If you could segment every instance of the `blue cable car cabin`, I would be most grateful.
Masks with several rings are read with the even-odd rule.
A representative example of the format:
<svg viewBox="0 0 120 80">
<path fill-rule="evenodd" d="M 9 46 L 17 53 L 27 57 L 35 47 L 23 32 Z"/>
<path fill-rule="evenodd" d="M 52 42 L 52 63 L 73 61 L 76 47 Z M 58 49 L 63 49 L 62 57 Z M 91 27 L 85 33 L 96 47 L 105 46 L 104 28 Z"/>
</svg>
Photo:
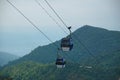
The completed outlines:
<svg viewBox="0 0 120 80">
<path fill-rule="evenodd" d="M 64 68 L 66 63 L 65 59 L 61 58 L 57 58 L 56 60 L 56 64 L 57 68 Z"/>
<path fill-rule="evenodd" d="M 70 38 L 66 37 L 68 38 L 63 38 L 61 41 L 61 47 L 62 51 L 71 51 L 73 47 L 72 38 Z"/>
</svg>

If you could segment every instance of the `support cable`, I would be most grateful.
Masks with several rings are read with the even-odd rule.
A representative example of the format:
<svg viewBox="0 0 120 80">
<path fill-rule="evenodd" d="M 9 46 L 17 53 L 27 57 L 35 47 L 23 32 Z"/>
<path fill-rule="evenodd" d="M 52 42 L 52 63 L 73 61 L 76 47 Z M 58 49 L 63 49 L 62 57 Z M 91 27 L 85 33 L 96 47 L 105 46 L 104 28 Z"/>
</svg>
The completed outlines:
<svg viewBox="0 0 120 80">
<path fill-rule="evenodd" d="M 57 24 L 59 28 L 60 27 L 64 32 L 64 33 L 68 35 L 68 34 L 57 21 L 53 18 L 50 14 L 41 4 L 38 0 L 35 0 L 35 1 L 44 11 L 56 24 L 56 26 Z"/>
<path fill-rule="evenodd" d="M 61 18 L 55 10 L 49 3 L 47 0 L 44 0 L 51 9 L 56 15 L 59 19 L 64 25 L 68 30 L 69 28 L 62 18 Z M 72 35 L 76 38 L 78 39 L 76 39 L 79 43 L 80 44 L 85 48 L 83 49 L 87 49 L 86 50 L 89 54 L 90 55 L 95 59 L 97 63 L 99 62 L 89 49 L 84 45 L 82 41 L 81 42 L 75 34 Z"/>
<path fill-rule="evenodd" d="M 27 17 L 15 6 L 8 0 L 5 0 L 17 11 L 30 23 L 32 23 L 30 24 L 34 26 L 33 27 L 45 36 L 48 40 L 49 41 L 52 43 L 54 42 L 43 32 L 34 24 L 31 20 Z M 58 47 L 55 43 L 54 46 Z"/>
</svg>

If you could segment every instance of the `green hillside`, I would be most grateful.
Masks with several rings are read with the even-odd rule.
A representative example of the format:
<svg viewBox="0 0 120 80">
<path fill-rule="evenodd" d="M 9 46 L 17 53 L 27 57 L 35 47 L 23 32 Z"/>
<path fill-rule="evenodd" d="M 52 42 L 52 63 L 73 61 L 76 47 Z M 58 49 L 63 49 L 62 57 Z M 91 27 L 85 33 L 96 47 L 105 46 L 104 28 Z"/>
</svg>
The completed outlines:
<svg viewBox="0 0 120 80">
<path fill-rule="evenodd" d="M 55 64 L 57 48 L 55 47 L 54 47 L 53 43 L 44 46 L 40 46 L 35 49 L 29 54 L 17 60 L 16 60 L 1 68 L 0 73 L 0 80 L 11 80 L 9 79 L 16 80 L 119 80 L 120 76 L 120 32 L 116 31 L 112 31 L 100 28 L 93 27 L 91 26 L 86 25 L 73 32 L 72 34 L 74 45 L 74 47 L 72 51 L 68 52 L 62 52 L 61 50 L 61 53 L 66 60 L 66 67 L 62 69 L 58 69 Z M 83 45 L 78 43 L 76 39 L 76 36 L 89 50 L 94 56 L 95 58 L 92 57 L 86 50 Z M 55 44 L 59 45 L 60 41 L 56 41 Z"/>
<path fill-rule="evenodd" d="M 6 67 L 1 71 L 0 75 L 4 76 L 5 78 L 5 76 L 13 79 L 14 80 L 118 80 L 118 79 L 120 76 L 120 66 L 118 67 L 107 68 L 103 67 L 97 67 L 87 68 L 86 66 L 82 67 L 81 68 L 79 64 L 72 63 L 68 63 L 64 69 L 57 69 L 55 65 L 53 64 L 42 64 L 30 61 L 26 61 L 28 62 L 23 62 L 13 66 L 7 67 Z"/>
<path fill-rule="evenodd" d="M 74 47 L 72 51 L 70 52 L 59 52 L 69 61 L 80 63 L 81 63 L 85 64 L 84 63 L 90 60 L 92 60 L 92 58 L 83 46 L 83 45 L 78 42 L 76 38 L 76 35 L 77 37 L 89 50 L 95 57 L 99 57 L 100 59 L 100 55 L 103 54 L 108 55 L 112 53 L 110 52 L 116 52 L 114 51 L 120 50 L 120 32 L 116 31 L 111 31 L 104 29 L 90 26 L 86 25 L 73 32 L 72 34 L 74 45 Z M 18 60 L 13 62 L 12 63 L 12 64 L 17 63 L 23 61 L 27 61 L 31 60 L 36 62 L 45 63 L 50 63 L 55 61 L 56 57 L 57 49 L 53 44 L 53 43 L 48 45 L 42 46 L 40 46 L 33 50 L 30 54 L 26 55 Z M 56 41 L 55 44 L 59 45 L 60 41 Z"/>
</svg>

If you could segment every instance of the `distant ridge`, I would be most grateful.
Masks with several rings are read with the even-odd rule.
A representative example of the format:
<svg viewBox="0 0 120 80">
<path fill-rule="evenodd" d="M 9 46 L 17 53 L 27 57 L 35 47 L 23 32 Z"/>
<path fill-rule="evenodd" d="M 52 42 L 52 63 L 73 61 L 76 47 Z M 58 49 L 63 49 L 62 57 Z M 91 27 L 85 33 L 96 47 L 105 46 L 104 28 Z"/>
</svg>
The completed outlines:
<svg viewBox="0 0 120 80">
<path fill-rule="evenodd" d="M 85 25 L 80 28 L 78 29 L 85 30 L 90 30 L 103 31 L 110 31 L 108 30 L 103 28 L 91 26 L 89 25 Z"/>
<path fill-rule="evenodd" d="M 99 58 L 100 58 L 100 55 L 107 55 L 112 53 L 113 52 L 117 52 L 115 51 L 120 50 L 120 32 L 118 31 L 112 31 L 105 29 L 91 26 L 87 25 L 85 25 L 78 29 L 74 32 L 72 34 L 73 39 L 74 47 L 72 51 L 70 52 L 64 52 L 66 53 L 61 52 L 62 55 L 69 61 L 71 61 L 83 64 L 86 62 L 86 63 L 93 59 L 80 43 L 76 41 L 76 37 L 73 34 L 75 34 L 80 41 L 90 50 L 93 55 Z M 51 44 L 43 46 L 40 46 L 34 49 L 33 51 L 21 58 L 16 61 L 12 62 L 12 64 L 18 63 L 24 61 L 33 61 L 43 63 L 49 63 L 54 62 L 56 58 L 57 48 L 54 47 L 53 43 L 51 43 Z M 59 45 L 60 43 L 60 41 L 56 41 L 55 44 Z M 64 54 L 68 54 L 68 56 L 67 56 Z M 95 63 L 93 62 L 89 64 Z"/>
<path fill-rule="evenodd" d="M 19 57 L 15 55 L 5 52 L 0 51 L 0 66 L 4 66 L 6 64 L 10 61 L 12 61 L 18 59 Z"/>
</svg>

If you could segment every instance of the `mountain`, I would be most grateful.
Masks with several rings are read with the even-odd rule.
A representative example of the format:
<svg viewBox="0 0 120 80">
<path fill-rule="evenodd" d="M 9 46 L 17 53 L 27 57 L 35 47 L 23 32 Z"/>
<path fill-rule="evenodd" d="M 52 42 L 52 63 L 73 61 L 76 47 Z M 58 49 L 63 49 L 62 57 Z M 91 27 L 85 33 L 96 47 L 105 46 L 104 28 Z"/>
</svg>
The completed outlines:
<svg viewBox="0 0 120 80">
<path fill-rule="evenodd" d="M 120 32 L 118 31 L 111 31 L 106 29 L 94 27 L 92 26 L 91 26 L 86 25 L 82 27 L 76 30 L 76 31 L 72 33 L 72 35 L 74 46 L 73 50 L 69 52 L 61 52 L 63 51 L 59 52 L 66 58 L 66 60 L 74 62 L 83 64 L 84 66 L 85 62 L 87 65 L 90 60 L 92 62 L 94 60 L 93 57 L 98 57 L 99 61 L 101 62 L 102 55 L 107 55 L 112 54 L 112 53 L 117 51 L 120 50 Z M 60 41 L 56 41 L 56 42 L 43 46 L 40 46 L 33 50 L 30 54 L 26 55 L 18 60 L 13 62 L 12 63 L 12 64 L 17 63 L 24 61 L 33 61 L 43 63 L 50 63 L 55 61 L 57 53 L 57 47 L 54 46 L 54 44 L 58 45 L 58 46 L 60 45 Z M 91 54 L 93 55 L 93 56 L 92 57 Z M 82 41 L 82 45 L 81 43 Z M 89 53 L 88 51 L 89 49 Z"/>
<path fill-rule="evenodd" d="M 19 58 L 18 56 L 4 52 L 0 52 L 0 66 L 2 66 L 8 63 L 9 62 Z"/>
<path fill-rule="evenodd" d="M 57 41 L 54 43 L 49 44 L 44 46 L 40 46 L 35 49 L 30 53 L 19 59 L 11 62 L 7 65 L 1 68 L 0 73 L 0 79 L 8 79 L 8 80 L 13 78 L 13 80 L 119 80 L 120 76 L 120 32 L 118 31 L 113 31 L 86 25 L 82 27 L 73 32 L 72 35 L 74 46 L 73 50 L 69 52 L 64 52 L 60 51 L 61 55 L 66 58 L 66 67 L 62 69 L 60 69 L 56 68 L 55 62 L 56 58 L 57 48 L 52 44 L 60 45 L 60 41 Z"/>
</svg>

